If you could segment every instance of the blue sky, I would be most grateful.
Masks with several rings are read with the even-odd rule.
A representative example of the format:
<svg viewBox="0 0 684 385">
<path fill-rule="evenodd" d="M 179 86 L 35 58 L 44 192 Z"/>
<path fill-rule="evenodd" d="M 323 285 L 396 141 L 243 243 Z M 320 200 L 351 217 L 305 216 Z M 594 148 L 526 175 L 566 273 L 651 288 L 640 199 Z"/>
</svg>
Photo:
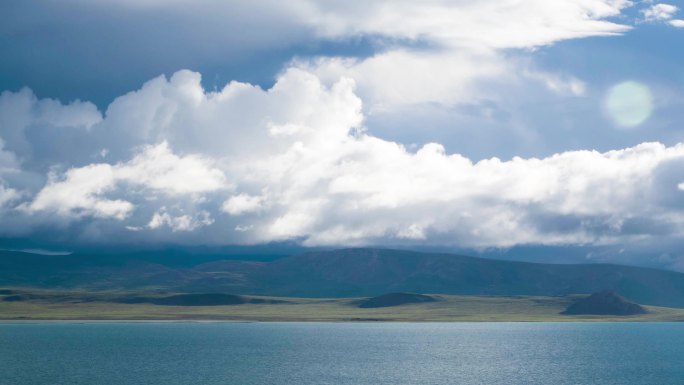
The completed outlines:
<svg viewBox="0 0 684 385">
<path fill-rule="evenodd" d="M 679 251 L 684 223 L 684 83 L 684 13 L 679 2 L 601 0 L 513 1 L 339 2 L 291 1 L 233 2 L 229 1 L 8 1 L 0 4 L 0 91 L 0 237 L 6 242 L 24 238 L 37 245 L 215 245 L 287 242 L 309 246 L 375 245 L 486 250 L 544 247 L 603 250 L 607 260 L 684 267 Z"/>
</svg>

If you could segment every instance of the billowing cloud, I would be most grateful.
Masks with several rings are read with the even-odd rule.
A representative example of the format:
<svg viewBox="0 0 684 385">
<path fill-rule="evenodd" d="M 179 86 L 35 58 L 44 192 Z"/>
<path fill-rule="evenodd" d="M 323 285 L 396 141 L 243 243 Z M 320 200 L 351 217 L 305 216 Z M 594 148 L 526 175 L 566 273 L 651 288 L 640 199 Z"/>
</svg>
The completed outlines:
<svg viewBox="0 0 684 385">
<path fill-rule="evenodd" d="M 506 246 L 529 243 L 561 244 L 610 243 L 635 237 L 652 235 L 651 223 L 663 224 L 675 234 L 681 233 L 682 215 L 672 211 L 672 205 L 662 205 L 664 198 L 679 200 L 676 180 L 668 183 L 660 174 L 666 168 L 683 164 L 684 146 L 669 148 L 659 144 L 645 144 L 633 148 L 605 153 L 586 151 L 567 152 L 543 159 L 485 160 L 475 163 L 457 154 L 448 155 L 439 144 L 428 144 L 413 154 L 399 145 L 368 136 L 363 136 L 340 143 L 337 154 L 320 154 L 311 148 L 289 151 L 275 159 L 261 171 L 264 187 L 270 190 L 269 206 L 274 207 L 269 212 L 242 219 L 262 241 L 301 238 L 309 245 L 378 243 L 408 240 L 474 246 Z M 288 180 L 296 181 L 300 189 L 294 190 L 270 180 L 269 175 L 281 180 L 285 167 Z M 636 223 L 644 223 L 640 231 L 633 230 Z M 646 208 L 642 205 L 645 198 L 651 203 Z M 326 171 L 317 173 L 311 168 Z"/>
<path fill-rule="evenodd" d="M 212 168 L 211 163 L 200 157 L 193 155 L 178 157 L 171 152 L 166 141 L 158 145 L 146 147 L 141 153 L 128 162 L 112 165 L 105 163 L 92 164 L 68 170 L 62 178 L 52 173 L 47 184 L 38 194 L 33 201 L 22 207 L 30 213 L 38 211 L 52 211 L 63 216 L 72 217 L 92 216 L 102 218 L 124 219 L 132 212 L 135 206 L 129 201 L 122 199 L 109 199 L 105 196 L 124 185 L 127 190 L 125 195 L 143 194 L 146 199 L 155 199 L 157 194 L 169 195 L 173 196 L 204 193 L 228 188 L 223 172 L 216 168 Z"/>
<path fill-rule="evenodd" d="M 78 216 L 83 215 L 105 218 L 112 217 L 118 219 L 124 219 L 134 207 L 130 202 L 119 199 L 115 200 L 100 198 L 101 195 L 112 189 L 115 185 L 114 167 L 108 164 L 95 164 L 69 170 L 65 175 L 63 180 L 56 180 L 56 175 L 52 175 L 47 185 L 39 192 L 34 201 L 25 207 L 29 212 L 42 211 L 53 211 L 64 216 L 74 215 Z"/>
<path fill-rule="evenodd" d="M 94 154 L 95 158 L 53 157 L 50 167 L 45 168 L 31 157 L 40 157 L 25 130 L 40 129 L 40 123 L 25 125 L 15 135 L 25 141 L 27 150 L 17 157 L 17 173 L 46 175 L 45 183 L 3 184 L 0 193 L 5 198 L 3 227 L 19 226 L 26 234 L 51 222 L 87 223 L 99 227 L 86 233 L 100 241 L 135 239 L 211 243 L 248 244 L 296 239 L 306 245 L 422 244 L 481 247 L 523 244 L 610 244 L 680 236 L 684 230 L 684 172 L 684 145 L 645 144 L 614 151 L 568 151 L 542 158 L 485 159 L 475 162 L 462 155 L 448 153 L 442 145 L 433 142 L 412 150 L 399 143 L 376 137 L 364 130 L 361 98 L 356 95 L 354 82 L 345 77 L 329 85 L 314 74 L 297 68 L 282 73 L 273 87 L 267 90 L 245 83 L 231 82 L 220 91 L 204 91 L 197 73 L 182 70 L 169 79 L 159 77 L 112 103 L 102 118 L 83 128 L 91 108 L 81 104 L 82 118 L 72 118 L 73 126 L 45 124 L 61 132 L 76 132 L 77 141 L 63 144 L 64 151 Z M 1 103 L 13 103 L 27 96 L 23 92 L 5 95 Z M 72 109 L 71 105 L 57 104 L 56 109 Z M 82 143 L 90 144 L 92 148 L 80 149 Z"/>
</svg>

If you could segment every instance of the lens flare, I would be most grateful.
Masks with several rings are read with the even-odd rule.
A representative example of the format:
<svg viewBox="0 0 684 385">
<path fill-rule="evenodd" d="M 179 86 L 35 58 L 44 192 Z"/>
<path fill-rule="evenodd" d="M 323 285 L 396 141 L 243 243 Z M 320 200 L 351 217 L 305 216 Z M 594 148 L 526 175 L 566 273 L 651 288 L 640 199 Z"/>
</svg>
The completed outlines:
<svg viewBox="0 0 684 385">
<path fill-rule="evenodd" d="M 653 103 L 651 91 L 646 85 L 633 81 L 626 81 L 613 86 L 608 93 L 605 102 L 605 107 L 609 115 L 614 122 L 621 127 L 630 128 L 635 127 L 641 124 L 649 118 L 653 109 Z"/>
</svg>

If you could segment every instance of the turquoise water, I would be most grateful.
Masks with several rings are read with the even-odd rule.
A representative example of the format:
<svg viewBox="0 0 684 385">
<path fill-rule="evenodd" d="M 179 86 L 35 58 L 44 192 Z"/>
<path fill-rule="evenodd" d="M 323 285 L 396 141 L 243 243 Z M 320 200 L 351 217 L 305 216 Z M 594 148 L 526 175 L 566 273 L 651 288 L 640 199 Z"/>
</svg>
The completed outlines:
<svg viewBox="0 0 684 385">
<path fill-rule="evenodd" d="M 684 324 L 670 323 L 417 323 L 410 324 L 377 323 L 41 323 L 37 324 L 0 324 L 0 385 L 100 385 L 153 384 L 166 385 L 189 384 L 374 384 L 526 384 L 620 384 L 684 384 Z"/>
</svg>

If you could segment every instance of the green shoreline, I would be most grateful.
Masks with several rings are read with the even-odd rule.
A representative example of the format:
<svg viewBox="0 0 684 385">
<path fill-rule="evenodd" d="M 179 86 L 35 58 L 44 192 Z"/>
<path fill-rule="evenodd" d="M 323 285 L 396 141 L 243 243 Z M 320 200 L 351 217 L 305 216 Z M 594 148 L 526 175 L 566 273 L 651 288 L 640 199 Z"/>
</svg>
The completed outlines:
<svg viewBox="0 0 684 385">
<path fill-rule="evenodd" d="M 554 297 L 522 296 L 468 296 L 435 294 L 439 301 L 380 308 L 360 308 L 356 306 L 359 298 L 303 298 L 244 296 L 251 299 L 278 300 L 282 303 L 253 303 L 217 306 L 172 306 L 148 304 L 129 304 L 112 302 L 113 298 L 121 296 L 123 292 L 57 291 L 14 289 L 23 294 L 32 294 L 37 298 L 13 302 L 0 300 L 0 321 L 9 322 L 57 321 L 138 322 L 376 322 L 655 322 L 684 321 L 684 309 L 647 306 L 648 314 L 628 316 L 572 316 L 559 314 L 571 303 L 584 295 Z"/>
</svg>

